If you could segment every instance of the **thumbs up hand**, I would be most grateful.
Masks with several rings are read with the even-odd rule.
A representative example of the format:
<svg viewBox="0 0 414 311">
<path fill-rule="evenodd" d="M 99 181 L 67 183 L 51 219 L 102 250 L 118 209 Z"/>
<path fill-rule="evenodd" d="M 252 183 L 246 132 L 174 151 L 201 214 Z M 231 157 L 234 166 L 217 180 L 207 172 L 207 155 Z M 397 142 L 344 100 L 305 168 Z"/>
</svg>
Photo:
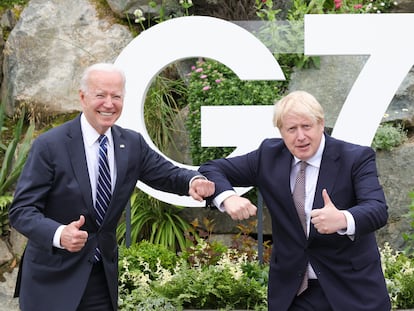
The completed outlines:
<svg viewBox="0 0 414 311">
<path fill-rule="evenodd" d="M 79 229 L 84 225 L 85 221 L 85 216 L 81 215 L 78 220 L 72 222 L 66 226 L 62 231 L 60 241 L 62 247 L 71 252 L 77 252 L 81 250 L 84 246 L 87 240 L 88 236 L 88 232 Z"/>
<path fill-rule="evenodd" d="M 324 207 L 317 209 L 313 209 L 311 212 L 311 222 L 320 234 L 331 234 L 336 232 L 347 228 L 347 224 L 345 215 L 339 210 L 335 206 L 332 202 L 325 188 L 324 190 L 323 188 L 322 195 L 324 202 Z"/>
</svg>

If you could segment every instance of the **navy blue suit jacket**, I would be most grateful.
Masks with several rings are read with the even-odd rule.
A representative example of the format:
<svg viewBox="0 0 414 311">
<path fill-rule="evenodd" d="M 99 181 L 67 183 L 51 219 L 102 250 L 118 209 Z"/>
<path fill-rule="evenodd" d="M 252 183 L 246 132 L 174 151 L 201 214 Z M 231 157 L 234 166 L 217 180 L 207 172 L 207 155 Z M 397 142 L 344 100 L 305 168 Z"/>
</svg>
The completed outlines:
<svg viewBox="0 0 414 311">
<path fill-rule="evenodd" d="M 188 195 L 190 179 L 200 173 L 179 168 L 167 161 L 148 146 L 141 135 L 133 131 L 114 126 L 112 130 L 117 178 L 111 202 L 101 227 L 97 227 L 80 123 L 80 116 L 39 136 L 34 142 L 19 180 L 9 214 L 11 225 L 27 237 L 28 241 L 19 272 L 22 279 L 18 281 L 16 289 L 20 296 L 21 310 L 42 311 L 75 311 L 85 289 L 92 266 L 94 250 L 98 243 L 102 253 L 104 267 L 114 309 L 117 310 L 118 280 L 118 250 L 116 236 L 116 227 L 122 213 L 138 180 L 158 189 L 182 195 Z M 81 230 L 86 230 L 89 235 L 86 245 L 80 252 L 71 253 L 63 249 L 52 247 L 52 241 L 56 230 L 59 226 L 79 219 L 84 214 L 86 221 Z"/>
<path fill-rule="evenodd" d="M 332 201 L 338 209 L 348 210 L 355 218 L 356 230 L 354 239 L 336 233 L 327 235 L 319 234 L 312 224 L 308 240 L 305 236 L 293 202 L 290 186 L 291 154 L 281 139 L 266 139 L 258 149 L 248 154 L 232 158 L 213 160 L 201 166 L 199 171 L 209 179 L 216 183 L 216 195 L 235 186 L 247 187 L 252 186 L 258 187 L 270 213 L 272 221 L 272 234 L 273 242 L 269 278 L 268 297 L 269 311 L 284 311 L 288 309 L 296 294 L 308 262 L 310 262 L 334 311 L 389 311 L 391 307 L 381 267 L 380 257 L 374 232 L 386 224 L 388 213 L 383 190 L 378 181 L 375 154 L 372 149 L 348 143 L 326 136 L 326 143 L 323 153 L 313 206 L 314 209 L 324 207 L 322 191 L 325 187 Z"/>
</svg>

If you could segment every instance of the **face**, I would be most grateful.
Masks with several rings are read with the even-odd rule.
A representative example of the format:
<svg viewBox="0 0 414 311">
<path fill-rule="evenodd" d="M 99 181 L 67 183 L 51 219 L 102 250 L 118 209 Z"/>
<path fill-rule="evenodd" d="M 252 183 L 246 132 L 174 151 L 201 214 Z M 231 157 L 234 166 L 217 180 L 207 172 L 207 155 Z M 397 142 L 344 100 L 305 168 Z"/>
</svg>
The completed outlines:
<svg viewBox="0 0 414 311">
<path fill-rule="evenodd" d="M 319 147 L 324 130 L 324 122 L 315 122 L 312 118 L 297 115 L 292 113 L 287 113 L 282 120 L 282 125 L 280 132 L 287 147 L 292 154 L 303 161 L 307 161 L 314 155 L 315 155 Z"/>
<path fill-rule="evenodd" d="M 119 73 L 114 72 L 97 71 L 90 73 L 88 83 L 88 92 L 79 91 L 80 99 L 84 114 L 89 123 L 95 128 L 98 133 L 103 134 L 118 120 L 122 111 L 124 96 L 123 91 L 124 89 L 123 80 Z"/>
</svg>

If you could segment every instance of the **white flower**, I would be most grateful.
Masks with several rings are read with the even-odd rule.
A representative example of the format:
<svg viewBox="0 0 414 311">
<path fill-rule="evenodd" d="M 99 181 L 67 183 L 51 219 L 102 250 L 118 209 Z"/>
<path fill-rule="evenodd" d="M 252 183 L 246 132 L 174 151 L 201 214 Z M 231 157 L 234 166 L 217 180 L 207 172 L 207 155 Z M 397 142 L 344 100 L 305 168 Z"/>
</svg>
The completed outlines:
<svg viewBox="0 0 414 311">
<path fill-rule="evenodd" d="M 158 257 L 157 264 L 157 268 L 156 272 L 158 280 L 160 280 L 160 284 L 163 285 L 167 283 L 172 280 L 173 276 L 169 270 L 162 267 L 160 259 Z"/>
<path fill-rule="evenodd" d="M 136 9 L 133 14 L 138 18 L 143 16 L 143 13 L 141 9 Z"/>
</svg>

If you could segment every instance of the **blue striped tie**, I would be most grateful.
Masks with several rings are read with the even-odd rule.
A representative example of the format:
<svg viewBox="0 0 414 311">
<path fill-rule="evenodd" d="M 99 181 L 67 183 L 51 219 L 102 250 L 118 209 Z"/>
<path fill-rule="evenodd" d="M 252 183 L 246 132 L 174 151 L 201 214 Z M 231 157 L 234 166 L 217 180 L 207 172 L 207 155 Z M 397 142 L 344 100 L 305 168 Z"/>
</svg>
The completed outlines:
<svg viewBox="0 0 414 311">
<path fill-rule="evenodd" d="M 99 165 L 97 188 L 95 207 L 96 215 L 96 223 L 101 226 L 107 209 L 109 205 L 111 198 L 112 194 L 111 189 L 111 178 L 108 160 L 107 155 L 107 144 L 108 140 L 105 135 L 101 135 L 98 139 L 100 145 L 99 148 L 99 152 L 98 167 Z M 96 248 L 95 260 L 98 261 L 100 260 L 101 256 L 99 248 Z"/>
</svg>

